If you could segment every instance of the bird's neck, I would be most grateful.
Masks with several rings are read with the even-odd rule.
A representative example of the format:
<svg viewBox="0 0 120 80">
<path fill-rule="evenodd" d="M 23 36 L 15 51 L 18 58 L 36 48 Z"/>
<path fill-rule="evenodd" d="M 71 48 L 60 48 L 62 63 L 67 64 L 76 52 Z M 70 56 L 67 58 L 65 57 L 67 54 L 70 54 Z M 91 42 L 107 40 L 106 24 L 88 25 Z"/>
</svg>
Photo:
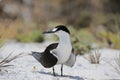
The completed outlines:
<svg viewBox="0 0 120 80">
<path fill-rule="evenodd" d="M 71 49 L 72 48 L 71 44 L 70 37 L 69 35 L 62 35 L 60 36 L 59 37 L 59 41 L 58 48 L 62 48 L 61 47 L 63 48 L 66 47 Z"/>
</svg>

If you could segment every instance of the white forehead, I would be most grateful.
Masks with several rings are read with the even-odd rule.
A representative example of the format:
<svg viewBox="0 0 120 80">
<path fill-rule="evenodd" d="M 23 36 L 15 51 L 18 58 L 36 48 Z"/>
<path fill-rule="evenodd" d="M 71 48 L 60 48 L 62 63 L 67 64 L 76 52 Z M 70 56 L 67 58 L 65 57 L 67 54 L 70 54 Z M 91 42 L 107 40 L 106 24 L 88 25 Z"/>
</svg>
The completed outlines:
<svg viewBox="0 0 120 80">
<path fill-rule="evenodd" d="M 56 28 L 55 28 L 51 31 L 56 31 L 58 29 Z"/>
</svg>

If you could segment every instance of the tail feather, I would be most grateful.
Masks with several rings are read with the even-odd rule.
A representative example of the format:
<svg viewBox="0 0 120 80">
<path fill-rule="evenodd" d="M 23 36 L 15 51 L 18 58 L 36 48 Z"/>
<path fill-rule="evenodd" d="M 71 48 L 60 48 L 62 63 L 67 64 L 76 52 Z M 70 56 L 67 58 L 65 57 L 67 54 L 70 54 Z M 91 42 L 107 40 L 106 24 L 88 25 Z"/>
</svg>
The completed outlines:
<svg viewBox="0 0 120 80">
<path fill-rule="evenodd" d="M 40 59 L 42 55 L 42 53 L 38 52 L 32 52 L 32 56 L 37 60 L 40 62 Z"/>
</svg>

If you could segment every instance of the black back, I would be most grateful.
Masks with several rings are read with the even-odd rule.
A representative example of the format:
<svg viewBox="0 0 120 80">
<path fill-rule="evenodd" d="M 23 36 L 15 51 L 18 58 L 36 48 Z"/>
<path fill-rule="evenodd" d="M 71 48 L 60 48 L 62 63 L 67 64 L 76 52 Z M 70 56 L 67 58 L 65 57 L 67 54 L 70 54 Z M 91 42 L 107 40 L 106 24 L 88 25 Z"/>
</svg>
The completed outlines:
<svg viewBox="0 0 120 80">
<path fill-rule="evenodd" d="M 51 44 L 46 48 L 44 52 L 40 53 L 41 52 L 32 52 L 33 57 L 37 60 L 46 68 L 50 68 L 54 66 L 57 62 L 59 60 L 55 57 L 57 56 L 52 55 L 54 54 L 49 51 L 55 49 L 58 45 L 58 43 L 54 43 L 52 44 Z"/>
<path fill-rule="evenodd" d="M 57 31 L 62 30 L 70 34 L 70 32 L 67 28 L 67 27 L 63 25 L 59 25 L 54 28 L 57 28 L 56 32 Z"/>
</svg>

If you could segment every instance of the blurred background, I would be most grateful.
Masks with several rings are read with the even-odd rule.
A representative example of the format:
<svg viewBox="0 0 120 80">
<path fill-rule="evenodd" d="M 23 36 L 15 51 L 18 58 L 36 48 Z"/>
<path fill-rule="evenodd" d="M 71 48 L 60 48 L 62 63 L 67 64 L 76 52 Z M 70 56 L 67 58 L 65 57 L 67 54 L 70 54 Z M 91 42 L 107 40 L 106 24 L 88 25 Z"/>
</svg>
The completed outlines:
<svg viewBox="0 0 120 80">
<path fill-rule="evenodd" d="M 18 42 L 24 43 L 37 42 L 41 42 L 45 41 L 45 37 L 42 33 L 44 30 L 52 28 L 59 24 L 66 25 L 67 25 L 69 29 L 71 32 L 71 40 L 76 52 L 80 54 L 84 54 L 85 52 L 95 48 L 107 47 L 116 49 L 120 49 L 120 0 L 0 0 L 0 46 L 2 46 L 6 41 L 10 40 L 14 40 Z M 53 39 L 57 40 L 57 38 L 53 36 Z"/>
</svg>

